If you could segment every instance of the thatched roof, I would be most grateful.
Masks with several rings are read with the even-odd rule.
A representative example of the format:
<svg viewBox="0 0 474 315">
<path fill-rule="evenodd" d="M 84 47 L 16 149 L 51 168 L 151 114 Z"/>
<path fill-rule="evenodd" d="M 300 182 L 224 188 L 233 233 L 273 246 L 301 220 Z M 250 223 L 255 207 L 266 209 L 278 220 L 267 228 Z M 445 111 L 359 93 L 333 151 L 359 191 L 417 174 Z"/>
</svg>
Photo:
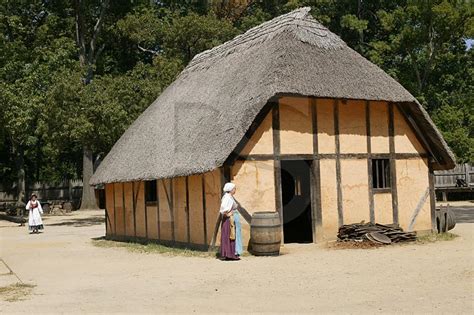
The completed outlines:
<svg viewBox="0 0 474 315">
<path fill-rule="evenodd" d="M 309 8 L 301 8 L 260 25 L 226 43 L 197 55 L 178 77 L 138 119 L 134 122 L 113 147 L 92 178 L 91 184 L 176 177 L 209 171 L 222 166 L 247 131 L 257 115 L 268 101 L 277 95 L 294 94 L 308 96 L 349 99 L 380 100 L 410 103 L 410 111 L 428 140 L 442 167 L 451 167 L 454 163 L 452 154 L 431 120 L 412 95 L 386 73 L 351 49 L 338 37 L 311 17 Z"/>
</svg>

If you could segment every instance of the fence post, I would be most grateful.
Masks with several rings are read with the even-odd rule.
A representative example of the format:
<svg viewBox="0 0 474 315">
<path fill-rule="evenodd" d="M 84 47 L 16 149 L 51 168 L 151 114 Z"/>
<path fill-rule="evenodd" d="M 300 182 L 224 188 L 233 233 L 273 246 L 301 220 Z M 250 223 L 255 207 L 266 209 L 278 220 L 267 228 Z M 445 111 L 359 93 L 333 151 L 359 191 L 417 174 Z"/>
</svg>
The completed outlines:
<svg viewBox="0 0 474 315">
<path fill-rule="evenodd" d="M 470 183 L 469 165 L 470 164 L 466 163 L 464 165 L 465 176 L 465 180 L 468 187 L 469 187 Z"/>
<path fill-rule="evenodd" d="M 73 187 L 72 181 L 70 178 L 68 181 L 68 198 L 71 202 L 73 199 L 72 193 L 73 189 L 72 185 Z"/>
</svg>

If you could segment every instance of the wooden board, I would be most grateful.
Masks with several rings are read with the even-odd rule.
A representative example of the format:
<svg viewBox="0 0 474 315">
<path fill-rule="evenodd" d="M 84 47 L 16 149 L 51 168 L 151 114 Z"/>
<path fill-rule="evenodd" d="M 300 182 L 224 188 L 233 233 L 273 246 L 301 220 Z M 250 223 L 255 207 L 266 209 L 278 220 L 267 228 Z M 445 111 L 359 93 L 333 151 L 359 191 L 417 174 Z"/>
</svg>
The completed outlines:
<svg viewBox="0 0 474 315">
<path fill-rule="evenodd" d="M 146 232 L 145 209 L 145 203 L 144 186 L 144 182 L 134 182 L 134 193 L 136 202 L 135 203 L 135 209 L 136 231 L 136 237 L 146 237 Z"/>
<path fill-rule="evenodd" d="M 339 127 L 340 149 L 340 153 L 367 153 L 367 141 L 366 120 L 365 101 L 348 100 L 347 102 L 339 101 Z"/>
<path fill-rule="evenodd" d="M 124 200 L 125 222 L 125 231 L 127 236 L 135 236 L 135 224 L 134 220 L 133 201 L 133 183 L 129 182 L 123 184 L 124 190 Z"/>
<path fill-rule="evenodd" d="M 215 170 L 204 174 L 205 186 L 206 208 L 206 217 L 207 239 L 207 244 L 210 245 L 213 235 L 215 226 L 219 216 L 220 203 L 222 194 L 221 191 L 221 172 L 220 168 Z M 220 228 L 216 240 L 216 244 L 219 245 L 220 243 Z"/>
<path fill-rule="evenodd" d="M 186 194 L 185 177 L 177 177 L 173 178 L 174 212 L 174 222 L 176 241 L 183 242 L 187 242 L 187 222 L 186 199 Z"/>
<path fill-rule="evenodd" d="M 146 206 L 147 216 L 147 237 L 150 239 L 159 239 L 158 234 L 158 228 L 157 207 L 156 205 L 154 206 Z"/>
<path fill-rule="evenodd" d="M 115 221 L 114 213 L 115 215 L 114 208 L 114 184 L 106 184 L 105 186 L 106 202 L 106 213 L 107 217 L 106 228 L 106 235 L 115 235 Z"/>
<path fill-rule="evenodd" d="M 310 98 L 306 97 L 281 97 L 279 100 L 279 112 L 280 144 L 280 154 L 313 154 L 312 119 L 310 107 L 311 103 Z"/>
<path fill-rule="evenodd" d="M 124 214 L 123 193 L 123 184 L 121 183 L 115 183 L 114 186 L 114 192 L 115 214 L 115 225 L 116 231 L 115 235 L 124 236 L 125 234 L 125 225 Z"/>
<path fill-rule="evenodd" d="M 371 101 L 369 105 L 370 109 L 370 117 L 371 145 L 371 149 L 372 153 L 389 153 L 389 142 L 388 119 L 389 119 L 388 112 L 388 103 L 380 101 Z"/>
<path fill-rule="evenodd" d="M 204 237 L 204 221 L 203 208 L 202 175 L 188 176 L 189 213 L 190 241 L 194 244 L 206 244 L 206 241 Z"/>
<path fill-rule="evenodd" d="M 318 153 L 323 154 L 331 153 L 335 153 L 335 145 L 334 122 L 334 99 L 317 99 L 317 116 L 318 138 Z"/>
<path fill-rule="evenodd" d="M 159 208 L 160 231 L 160 236 L 162 240 L 173 240 L 172 225 L 172 217 L 170 209 L 172 209 L 171 191 L 170 187 L 171 179 L 160 179 L 157 184 L 158 186 L 158 192 L 159 204 L 160 210 Z"/>
</svg>

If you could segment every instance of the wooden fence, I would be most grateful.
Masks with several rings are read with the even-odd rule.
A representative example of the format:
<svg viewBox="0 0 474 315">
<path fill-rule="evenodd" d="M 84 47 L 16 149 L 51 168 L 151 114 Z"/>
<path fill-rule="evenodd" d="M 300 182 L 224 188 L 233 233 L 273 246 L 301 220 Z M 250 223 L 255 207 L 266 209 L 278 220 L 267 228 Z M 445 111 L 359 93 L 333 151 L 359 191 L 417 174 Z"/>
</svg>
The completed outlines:
<svg viewBox="0 0 474 315">
<path fill-rule="evenodd" d="M 447 201 L 447 194 L 451 192 L 474 192 L 474 166 L 470 164 L 466 163 L 467 164 L 458 164 L 454 169 L 445 171 L 435 171 L 435 187 L 436 191 L 442 194 L 443 201 Z"/>
<path fill-rule="evenodd" d="M 52 201 L 71 200 L 69 201 L 81 200 L 83 184 L 81 180 L 65 180 L 58 183 L 54 183 L 37 182 L 29 184 L 26 188 L 26 197 L 33 193 L 37 194 L 39 200 L 44 201 Z M 16 202 L 17 198 L 16 186 L 8 190 L 1 186 L 0 185 L 0 203 L 9 203 Z"/>
</svg>

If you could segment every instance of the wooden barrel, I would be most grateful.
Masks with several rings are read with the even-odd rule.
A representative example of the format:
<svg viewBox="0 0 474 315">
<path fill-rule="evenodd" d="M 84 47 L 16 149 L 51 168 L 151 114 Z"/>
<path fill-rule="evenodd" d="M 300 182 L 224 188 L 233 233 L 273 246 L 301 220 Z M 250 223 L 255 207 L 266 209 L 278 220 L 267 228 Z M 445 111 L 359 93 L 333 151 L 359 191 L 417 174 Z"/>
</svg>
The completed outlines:
<svg viewBox="0 0 474 315">
<path fill-rule="evenodd" d="M 435 212 L 437 229 L 438 233 L 444 233 L 454 228 L 456 224 L 456 221 L 455 214 L 450 210 L 449 205 L 445 207 L 441 206 L 441 207 L 436 209 L 436 214 Z"/>
<path fill-rule="evenodd" d="M 446 229 L 447 231 L 451 230 L 455 227 L 456 223 L 456 219 L 454 214 L 453 211 L 448 208 L 447 210 L 446 217 Z"/>
<path fill-rule="evenodd" d="M 278 212 L 257 212 L 252 215 L 250 237 L 251 253 L 257 256 L 274 256 L 279 255 L 281 240 L 281 230 L 280 217 Z"/>
</svg>

